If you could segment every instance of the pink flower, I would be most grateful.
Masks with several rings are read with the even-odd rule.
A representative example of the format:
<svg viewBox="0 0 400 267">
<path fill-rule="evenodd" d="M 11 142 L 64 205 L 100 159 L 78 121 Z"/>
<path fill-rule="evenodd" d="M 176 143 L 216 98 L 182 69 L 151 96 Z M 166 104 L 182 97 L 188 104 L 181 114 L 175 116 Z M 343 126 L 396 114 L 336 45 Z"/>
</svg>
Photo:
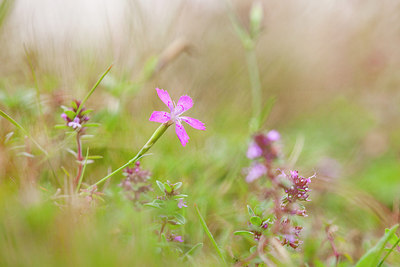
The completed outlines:
<svg viewBox="0 0 400 267">
<path fill-rule="evenodd" d="M 249 168 L 248 169 L 246 180 L 247 183 L 250 183 L 258 179 L 267 173 L 267 169 L 263 164 L 259 163 L 255 163 Z"/>
<path fill-rule="evenodd" d="M 72 129 L 80 128 L 83 126 L 80 123 L 80 119 L 77 117 L 75 117 L 74 120 L 68 123 L 68 126 L 74 128 Z"/>
<path fill-rule="evenodd" d="M 188 124 L 192 127 L 199 130 L 206 130 L 204 123 L 196 119 L 188 117 L 181 116 L 184 112 L 190 109 L 193 105 L 193 101 L 189 96 L 185 95 L 181 96 L 176 104 L 172 101 L 167 91 L 157 88 L 156 89 L 159 97 L 167 106 L 170 109 L 170 113 L 162 111 L 154 111 L 151 116 L 149 120 L 161 123 L 175 123 L 175 130 L 178 137 L 182 145 L 184 146 L 188 143 L 189 138 L 182 124 L 182 120 Z"/>
<path fill-rule="evenodd" d="M 187 203 L 183 201 L 183 198 L 179 198 L 178 206 L 179 208 L 188 207 L 186 204 Z"/>
<path fill-rule="evenodd" d="M 182 244 L 183 240 L 182 236 L 176 236 L 172 239 L 177 242 L 181 242 Z"/>
</svg>

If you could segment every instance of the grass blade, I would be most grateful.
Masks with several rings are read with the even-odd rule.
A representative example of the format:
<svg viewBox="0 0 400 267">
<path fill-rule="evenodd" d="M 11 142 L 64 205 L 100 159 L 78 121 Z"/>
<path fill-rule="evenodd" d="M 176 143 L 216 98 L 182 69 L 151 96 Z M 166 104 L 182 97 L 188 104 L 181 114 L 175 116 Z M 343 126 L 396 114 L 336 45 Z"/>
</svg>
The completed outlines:
<svg viewBox="0 0 400 267">
<path fill-rule="evenodd" d="M 226 265 L 226 263 L 225 259 L 221 250 L 217 244 L 212 234 L 208 228 L 206 223 L 199 210 L 196 204 L 195 203 L 195 208 L 203 228 L 210 240 L 214 247 L 222 262 Z"/>
<path fill-rule="evenodd" d="M 48 153 L 33 137 L 29 134 L 27 130 L 26 130 L 18 123 L 6 113 L 4 111 L 0 110 L 0 116 L 1 116 L 6 119 L 11 123 L 17 127 L 20 130 L 27 136 L 28 136 L 35 145 L 46 155 L 48 155 Z"/>
<path fill-rule="evenodd" d="M 89 92 L 82 101 L 78 108 L 78 111 L 77 109 L 76 114 L 80 114 L 79 113 L 82 108 L 84 104 L 88 99 L 94 92 L 97 87 L 104 78 L 106 76 L 113 66 L 113 64 L 111 64 L 105 72 L 104 72 L 100 78 Z"/>
</svg>

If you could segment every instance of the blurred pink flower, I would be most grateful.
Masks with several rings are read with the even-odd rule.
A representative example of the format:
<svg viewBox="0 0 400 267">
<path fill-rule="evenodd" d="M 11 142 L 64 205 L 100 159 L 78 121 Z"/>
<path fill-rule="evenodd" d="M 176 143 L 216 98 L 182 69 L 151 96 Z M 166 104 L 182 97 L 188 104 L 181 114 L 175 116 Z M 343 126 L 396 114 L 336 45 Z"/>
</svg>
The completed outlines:
<svg viewBox="0 0 400 267">
<path fill-rule="evenodd" d="M 178 206 L 179 208 L 188 207 L 186 204 L 187 203 L 183 201 L 183 198 L 179 198 Z"/>
<path fill-rule="evenodd" d="M 193 105 L 193 101 L 189 96 L 185 95 L 181 96 L 176 104 L 172 101 L 167 91 L 162 89 L 156 88 L 159 97 L 167 106 L 170 110 L 170 113 L 162 111 L 154 111 L 151 116 L 149 120 L 152 121 L 162 123 L 176 123 L 175 130 L 177 135 L 182 145 L 184 146 L 188 143 L 189 138 L 182 124 L 182 120 L 188 124 L 192 127 L 199 130 L 206 130 L 204 123 L 196 119 L 188 117 L 181 116 L 184 112 L 190 109 Z"/>
</svg>

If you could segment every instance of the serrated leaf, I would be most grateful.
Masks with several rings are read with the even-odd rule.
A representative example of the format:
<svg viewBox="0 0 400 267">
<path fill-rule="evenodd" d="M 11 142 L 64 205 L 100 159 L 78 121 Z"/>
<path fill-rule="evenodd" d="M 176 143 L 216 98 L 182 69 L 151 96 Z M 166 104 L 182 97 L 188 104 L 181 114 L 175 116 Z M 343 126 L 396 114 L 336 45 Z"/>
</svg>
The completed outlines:
<svg viewBox="0 0 400 267">
<path fill-rule="evenodd" d="M 160 190 L 164 193 L 165 192 L 165 188 L 163 183 L 157 180 L 156 181 L 156 182 Z"/>
<path fill-rule="evenodd" d="M 390 229 L 390 230 L 385 233 L 383 237 L 379 240 L 377 244 L 366 252 L 357 263 L 355 267 L 374 267 L 378 265 L 380 260 L 381 255 L 384 250 L 386 244 L 391 238 L 396 231 L 399 225 L 398 224 L 394 226 Z"/>
<path fill-rule="evenodd" d="M 254 235 L 255 234 L 249 231 L 236 231 L 235 230 L 234 235 L 250 236 L 252 236 L 253 238 Z"/>
<path fill-rule="evenodd" d="M 250 223 L 256 226 L 260 226 L 262 223 L 262 222 L 261 218 L 257 216 L 254 216 L 250 218 Z"/>
</svg>

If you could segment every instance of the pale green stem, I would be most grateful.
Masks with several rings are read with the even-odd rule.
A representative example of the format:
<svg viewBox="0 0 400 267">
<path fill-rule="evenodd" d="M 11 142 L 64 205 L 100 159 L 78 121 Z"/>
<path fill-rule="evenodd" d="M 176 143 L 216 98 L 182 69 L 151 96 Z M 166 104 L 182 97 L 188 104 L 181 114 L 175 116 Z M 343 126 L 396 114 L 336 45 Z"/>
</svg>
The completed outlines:
<svg viewBox="0 0 400 267">
<path fill-rule="evenodd" d="M 159 126 L 147 142 L 135 156 L 125 164 L 119 168 L 109 174 L 91 186 L 96 186 L 104 182 L 117 173 L 123 169 L 136 161 L 146 153 L 156 142 L 164 133 L 171 124 L 172 123 L 164 123 Z"/>
<path fill-rule="evenodd" d="M 260 118 L 262 106 L 262 100 L 261 85 L 258 65 L 254 47 L 252 47 L 247 50 L 246 55 L 247 64 L 249 75 L 251 85 L 252 97 L 252 116 L 250 128 L 251 131 L 254 132 L 258 130 L 260 126 Z"/>
<path fill-rule="evenodd" d="M 114 65 L 110 65 L 106 71 L 104 72 L 100 78 L 96 83 L 85 97 L 81 102 L 76 112 L 77 116 L 81 110 L 82 109 L 84 104 L 93 93 L 97 87 L 103 79 L 106 76 L 113 66 Z"/>
<path fill-rule="evenodd" d="M 394 245 L 389 250 L 383 259 L 379 262 L 378 267 L 382 266 L 382 265 L 385 261 L 387 258 L 397 246 L 397 244 L 398 246 L 400 242 L 400 238 L 398 238 L 398 239 Z"/>
</svg>

